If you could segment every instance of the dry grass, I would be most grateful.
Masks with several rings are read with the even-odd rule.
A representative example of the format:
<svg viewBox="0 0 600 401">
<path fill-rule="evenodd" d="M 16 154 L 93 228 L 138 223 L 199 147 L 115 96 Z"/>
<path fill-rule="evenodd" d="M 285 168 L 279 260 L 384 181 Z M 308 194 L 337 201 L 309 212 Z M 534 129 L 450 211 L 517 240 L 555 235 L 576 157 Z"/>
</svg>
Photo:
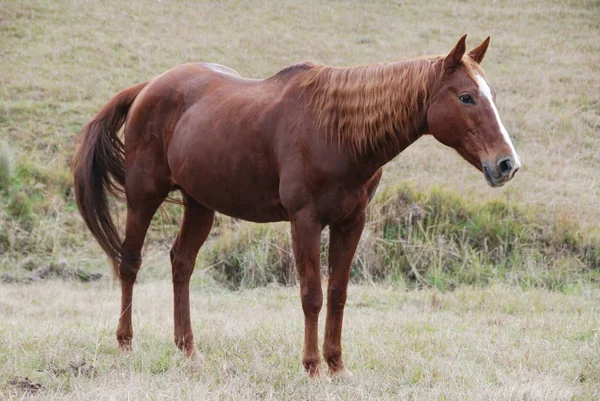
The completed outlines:
<svg viewBox="0 0 600 401">
<path fill-rule="evenodd" d="M 254 1 L 207 2 L 85 1 L 6 1 L 0 4 L 0 47 L 2 51 L 0 82 L 0 138 L 10 143 L 15 185 L 0 193 L 0 247 L 9 251 L 0 256 L 0 270 L 13 269 L 23 257 L 35 252 L 43 259 L 66 260 L 93 268 L 102 257 L 78 218 L 68 183 L 68 165 L 73 153 L 76 133 L 119 89 L 149 78 L 183 62 L 203 60 L 226 64 L 251 77 L 265 77 L 292 63 L 307 60 L 333 65 L 348 65 L 392 60 L 405 56 L 447 52 L 464 31 L 471 33 L 470 46 L 489 34 L 493 41 L 484 64 L 488 77 L 498 90 L 499 109 L 525 164 L 515 181 L 500 190 L 488 188 L 482 176 L 453 152 L 429 138 L 423 138 L 386 167 L 382 188 L 405 180 L 424 190 L 436 184 L 474 200 L 501 198 L 517 204 L 526 204 L 550 216 L 578 223 L 585 228 L 595 228 L 600 217 L 598 170 L 600 166 L 600 93 L 595 89 L 600 87 L 600 25 L 598 1 L 504 1 L 472 3 L 459 0 L 439 3 L 377 1 L 366 3 L 317 1 L 309 3 Z M 11 202 L 16 205 L 30 204 L 30 213 L 15 219 L 4 211 Z M 176 220 L 173 228 L 159 227 L 156 237 L 170 244 L 176 235 Z"/>
<path fill-rule="evenodd" d="M 21 156 L 63 170 L 72 154 L 74 133 L 119 89 L 152 77 L 177 64 L 198 59 L 226 64 L 251 77 L 265 77 L 294 62 L 308 60 L 339 66 L 392 60 L 405 56 L 447 52 L 464 31 L 471 33 L 471 46 L 491 34 L 492 44 L 484 65 L 489 78 L 498 90 L 499 109 L 525 165 L 513 184 L 501 190 L 488 189 L 482 176 L 452 152 L 428 138 L 413 146 L 387 168 L 385 183 L 408 179 L 425 188 L 435 183 L 479 199 L 501 197 L 546 208 L 548 213 L 570 216 L 586 225 L 595 225 L 600 218 L 597 202 L 600 190 L 597 174 L 600 163 L 600 91 L 600 29 L 598 1 L 503 1 L 474 3 L 455 1 L 424 5 L 419 1 L 357 3 L 320 1 L 302 4 L 288 0 L 274 4 L 267 1 L 197 2 L 39 1 L 6 2 L 0 6 L 2 61 L 0 116 L 0 131 Z"/>
<path fill-rule="evenodd" d="M 0 286 L 0 308 L 3 318 L 0 327 L 0 398 L 20 398 L 29 389 L 28 399 L 60 400 L 163 399 L 332 399 L 489 400 L 595 400 L 600 396 L 600 306 L 599 290 L 583 289 L 577 296 L 541 291 L 523 291 L 500 286 L 484 289 L 462 288 L 444 295 L 432 290 L 406 292 L 399 288 L 351 287 L 344 331 L 346 360 L 355 377 L 349 382 L 332 384 L 309 382 L 301 372 L 302 317 L 297 288 L 264 288 L 234 293 L 212 287 L 194 286 L 192 292 L 192 321 L 202 359 L 192 364 L 185 362 L 172 341 L 172 298 L 169 281 L 137 285 L 134 313 L 135 349 L 131 355 L 118 355 L 114 331 L 118 315 L 119 291 L 103 281 L 87 285 L 58 282 L 40 283 L 29 286 Z"/>
<path fill-rule="evenodd" d="M 11 0 L 0 3 L 0 138 L 10 151 L 0 149 L 0 270 L 10 272 L 52 266 L 108 272 L 106 263 L 77 216 L 67 173 L 77 131 L 120 89 L 154 76 L 177 64 L 192 61 L 210 61 L 229 65 L 248 77 L 263 78 L 290 64 L 306 60 L 332 65 L 352 65 L 448 51 L 462 33 L 470 33 L 470 46 L 491 34 L 492 44 L 483 66 L 498 92 L 498 107 L 525 165 L 515 180 L 501 190 L 488 188 L 482 176 L 450 150 L 428 138 L 421 139 L 387 167 L 381 189 L 409 180 L 419 191 L 437 184 L 475 202 L 497 198 L 533 208 L 548 218 L 593 229 L 600 219 L 598 172 L 600 168 L 600 4 L 597 0 L 461 2 L 380 1 L 362 2 L 227 1 L 223 2 L 167 1 Z M 119 299 L 118 290 L 104 281 L 92 284 L 52 282 L 28 285 L 0 285 L 0 398 L 55 399 L 250 399 L 591 400 L 600 398 L 598 285 L 586 280 L 564 294 L 491 285 L 487 289 L 463 288 L 442 295 L 433 290 L 406 292 L 404 288 L 352 287 L 345 327 L 346 357 L 357 378 L 345 384 L 308 383 L 300 371 L 302 317 L 296 288 L 264 288 L 233 293 L 215 286 L 205 266 L 198 266 L 194 277 L 193 308 L 196 341 L 204 357 L 197 365 L 184 362 L 172 342 L 172 306 L 169 283 L 155 279 L 169 274 L 167 249 L 176 236 L 178 217 L 172 212 L 157 217 L 135 301 L 136 351 L 130 356 L 118 356 L 114 339 Z M 214 233 L 225 231 L 229 220 L 220 219 Z M 565 272 L 579 268 L 565 261 Z"/>
</svg>

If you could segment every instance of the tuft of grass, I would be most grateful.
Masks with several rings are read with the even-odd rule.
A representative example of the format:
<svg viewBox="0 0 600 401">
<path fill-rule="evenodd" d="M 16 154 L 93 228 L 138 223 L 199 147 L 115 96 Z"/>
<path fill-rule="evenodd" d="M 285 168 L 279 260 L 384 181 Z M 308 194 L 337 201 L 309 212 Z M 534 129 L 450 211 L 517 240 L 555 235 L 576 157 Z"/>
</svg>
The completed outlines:
<svg viewBox="0 0 600 401">
<path fill-rule="evenodd" d="M 0 191 L 6 190 L 10 184 L 13 172 L 12 169 L 12 163 L 10 150 L 7 143 L 3 141 L 0 141 Z"/>
<path fill-rule="evenodd" d="M 9 200 L 7 207 L 10 216 L 16 219 L 27 221 L 31 219 L 32 215 L 32 210 L 31 201 L 28 195 L 25 192 L 21 191 L 12 195 Z"/>
<path fill-rule="evenodd" d="M 18 165 L 15 174 L 21 186 L 28 185 L 42 185 L 51 187 L 56 192 L 67 196 L 72 184 L 72 178 L 70 173 L 66 168 L 55 169 L 33 162 L 23 162 Z"/>
<path fill-rule="evenodd" d="M 508 204 L 504 201 L 470 202 L 449 191 L 435 188 L 428 192 L 419 192 L 407 184 L 400 184 L 382 191 L 369 207 L 369 219 L 352 267 L 351 277 L 354 282 L 388 281 L 411 286 L 432 286 L 442 290 L 450 290 L 462 284 L 485 285 L 495 282 L 506 282 L 525 287 L 541 287 L 559 290 L 571 287 L 580 280 L 589 280 L 596 277 L 600 264 L 599 258 L 600 240 L 592 234 L 587 235 L 573 223 L 540 219 L 535 213 Z M 272 282 L 289 285 L 297 283 L 288 224 L 264 225 L 237 222 L 222 230 L 219 236 L 209 243 L 201 261 L 211 267 L 217 280 L 232 288 L 245 288 L 265 285 Z M 326 232 L 322 239 L 322 251 L 326 253 L 328 237 Z"/>
<path fill-rule="evenodd" d="M 594 234 L 586 234 L 575 224 L 566 225 L 562 222 L 541 218 L 532 211 L 497 200 L 485 202 L 469 202 L 450 191 L 434 188 L 428 192 L 418 192 L 404 183 L 386 190 L 376 200 L 369 228 L 377 238 L 374 244 L 380 256 L 367 267 L 358 257 L 358 266 L 364 274 L 380 278 L 391 277 L 400 277 L 420 285 L 431 285 L 443 290 L 451 289 L 461 284 L 486 285 L 495 281 L 509 282 L 523 286 L 538 286 L 557 289 L 581 279 L 588 279 L 595 275 L 600 265 L 597 258 L 597 250 L 600 243 Z"/>
<path fill-rule="evenodd" d="M 216 281 L 232 289 L 257 287 L 266 285 L 273 282 L 283 284 L 296 283 L 296 272 L 290 245 L 290 238 L 289 229 L 286 224 L 255 225 L 243 222 L 235 222 L 231 228 L 221 233 L 208 248 L 204 261 L 211 266 Z"/>
</svg>

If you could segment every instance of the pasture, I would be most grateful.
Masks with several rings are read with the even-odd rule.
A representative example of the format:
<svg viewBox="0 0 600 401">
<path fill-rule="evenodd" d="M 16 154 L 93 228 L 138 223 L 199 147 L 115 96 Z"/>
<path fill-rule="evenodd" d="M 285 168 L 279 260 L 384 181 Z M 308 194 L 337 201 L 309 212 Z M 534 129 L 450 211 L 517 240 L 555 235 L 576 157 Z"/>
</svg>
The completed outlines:
<svg viewBox="0 0 600 401">
<path fill-rule="evenodd" d="M 372 2 L 147 1 L 26 0 L 0 2 L 0 399 L 361 399 L 464 400 L 592 400 L 600 398 L 600 356 L 599 323 L 600 215 L 600 2 L 593 0 L 463 2 L 376 1 Z M 344 327 L 344 353 L 354 378 L 348 382 L 318 383 L 308 381 L 301 372 L 302 316 L 286 224 L 259 226 L 219 216 L 206 246 L 201 250 L 191 288 L 192 323 L 201 357 L 191 362 L 183 359 L 172 340 L 172 299 L 168 251 L 176 235 L 181 214 L 179 208 L 171 205 L 156 215 L 146 245 L 145 257 L 134 299 L 134 353 L 119 356 L 114 335 L 119 309 L 119 287 L 110 277 L 110 267 L 76 212 L 69 166 L 79 129 L 120 89 L 151 78 L 178 64 L 198 60 L 228 65 L 248 77 L 264 79 L 290 64 L 305 61 L 341 66 L 391 61 L 399 58 L 446 53 L 463 33 L 469 33 L 469 49 L 490 34 L 492 41 L 483 66 L 497 93 L 498 110 L 524 164 L 514 181 L 499 189 L 489 188 L 482 175 L 451 150 L 425 136 L 387 166 L 355 261 Z M 125 208 L 115 210 L 122 220 Z"/>
<path fill-rule="evenodd" d="M 0 349 L 2 386 L 0 396 L 18 398 L 29 389 L 28 399 L 118 400 L 127 399 L 213 399 L 228 400 L 251 399 L 279 400 L 283 399 L 496 400 L 597 400 L 600 375 L 598 368 L 600 309 L 600 291 L 589 288 L 573 295 L 539 290 L 522 290 L 497 285 L 481 290 L 467 286 L 446 294 L 431 290 L 405 292 L 402 288 L 375 286 L 352 286 L 349 291 L 345 328 L 346 358 L 355 378 L 342 382 L 324 383 L 307 380 L 300 364 L 303 320 L 297 289 L 272 287 L 232 292 L 210 286 L 195 285 L 192 292 L 192 314 L 197 346 L 202 356 L 198 361 L 187 362 L 172 341 L 172 295 L 167 282 L 145 282 L 136 287 L 134 353 L 118 355 L 114 333 L 119 307 L 119 289 L 106 285 L 53 282 L 21 287 L 4 287 L 0 306 L 3 316 Z"/>
</svg>

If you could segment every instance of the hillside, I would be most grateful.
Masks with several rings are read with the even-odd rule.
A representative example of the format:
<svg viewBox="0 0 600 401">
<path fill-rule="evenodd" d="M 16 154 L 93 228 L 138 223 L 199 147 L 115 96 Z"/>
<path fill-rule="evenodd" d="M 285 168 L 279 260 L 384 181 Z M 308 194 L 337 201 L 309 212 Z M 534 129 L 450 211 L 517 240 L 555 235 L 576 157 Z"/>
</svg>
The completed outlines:
<svg viewBox="0 0 600 401">
<path fill-rule="evenodd" d="M 469 32 L 471 46 L 490 34 L 493 40 L 484 64 L 487 75 L 497 90 L 499 111 L 523 161 L 523 167 L 514 181 L 501 189 L 490 189 L 481 175 L 452 151 L 430 138 L 421 139 L 386 167 L 382 190 L 403 181 L 423 192 L 437 186 L 475 202 L 498 200 L 534 211 L 541 219 L 563 222 L 577 231 L 595 230 L 600 217 L 600 181 L 596 178 L 600 167 L 600 33 L 600 8 L 597 1 L 546 2 L 526 1 L 505 1 L 473 3 L 454 1 L 424 6 L 419 2 L 336 2 L 318 1 L 303 5 L 290 1 L 276 3 L 247 1 L 219 2 L 134 2 L 42 1 L 3 2 L 0 6 L 1 89 L 0 110 L 0 210 L 1 268 L 8 271 L 32 257 L 84 268 L 97 268 L 102 255 L 77 217 L 70 186 L 69 163 L 75 149 L 77 131 L 120 89 L 152 77 L 177 64 L 192 61 L 208 61 L 226 64 L 248 77 L 263 78 L 290 64 L 305 60 L 339 66 L 396 60 L 401 57 L 447 52 L 461 34 Z M 167 248 L 176 235 L 177 212 L 172 210 L 155 225 L 153 237 Z M 3 167 L 7 158 L 11 167 Z"/>
</svg>

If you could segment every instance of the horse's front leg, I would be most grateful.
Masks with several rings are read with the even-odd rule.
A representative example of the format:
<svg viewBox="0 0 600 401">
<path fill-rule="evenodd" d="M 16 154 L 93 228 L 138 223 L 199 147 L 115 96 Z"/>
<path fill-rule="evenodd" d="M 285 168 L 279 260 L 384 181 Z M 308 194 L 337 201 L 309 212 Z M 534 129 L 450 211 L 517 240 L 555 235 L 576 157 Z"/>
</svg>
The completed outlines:
<svg viewBox="0 0 600 401">
<path fill-rule="evenodd" d="M 321 234 L 323 227 L 312 212 L 300 211 L 291 217 L 292 234 L 294 253 L 300 281 L 301 298 L 305 319 L 304 345 L 302 362 L 310 378 L 327 378 L 321 368 L 321 361 L 318 346 L 318 320 L 323 298 L 321 286 L 320 243 Z"/>
<path fill-rule="evenodd" d="M 327 303 L 327 313 L 323 353 L 332 377 L 350 377 L 351 373 L 345 368 L 342 358 L 341 338 L 344 308 L 347 296 L 347 288 L 352 260 L 365 224 L 364 210 L 362 214 L 351 221 L 330 226 L 329 263 L 328 269 L 329 273 Z"/>
</svg>

